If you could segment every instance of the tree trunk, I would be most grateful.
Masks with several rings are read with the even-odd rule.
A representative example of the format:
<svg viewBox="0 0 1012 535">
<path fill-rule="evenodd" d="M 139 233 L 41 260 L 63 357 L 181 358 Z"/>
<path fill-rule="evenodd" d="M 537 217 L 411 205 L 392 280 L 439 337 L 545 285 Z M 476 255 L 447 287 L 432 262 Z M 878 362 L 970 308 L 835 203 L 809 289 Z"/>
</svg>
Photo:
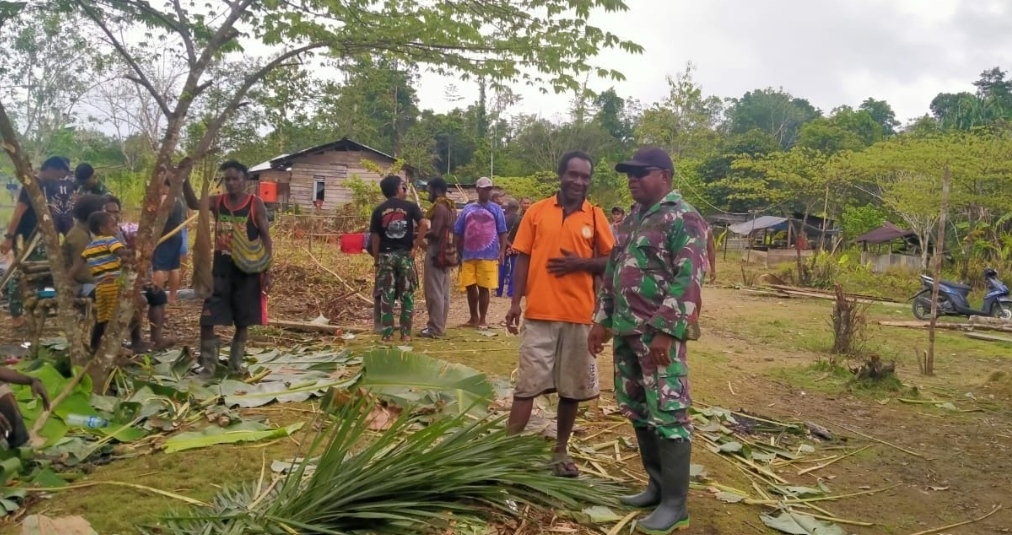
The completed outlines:
<svg viewBox="0 0 1012 535">
<path fill-rule="evenodd" d="M 92 375 L 94 388 L 100 393 L 104 391 L 109 376 L 118 364 L 123 334 L 134 318 L 135 304 L 142 293 L 146 277 L 138 277 L 138 269 L 148 270 L 157 240 L 173 206 L 172 202 L 162 202 L 161 191 L 163 178 L 160 169 L 168 169 L 170 181 L 170 193 L 167 199 L 174 199 L 179 196 L 184 178 L 189 173 L 191 161 L 185 158 L 176 170 L 170 167 L 171 157 L 178 143 L 183 124 L 182 115 L 177 115 L 167 126 L 161 149 L 142 204 L 133 265 L 125 263 L 123 269 L 125 283 L 113 315 L 100 346 L 94 357 L 98 361 L 88 369 Z"/>
<path fill-rule="evenodd" d="M 35 177 L 31 162 L 20 145 L 5 107 L 0 101 L 0 136 L 3 148 L 8 154 L 14 164 L 18 178 L 28 195 L 38 220 L 37 229 L 46 248 L 48 262 L 54 281 L 56 293 L 58 321 L 68 340 L 68 349 L 72 363 L 76 365 L 82 365 L 88 360 L 82 329 L 82 323 L 77 316 L 73 307 L 73 301 L 75 297 L 74 287 L 69 272 L 66 268 L 55 223 L 50 213 L 47 200 Z M 26 310 L 26 314 L 34 312 Z"/>
</svg>

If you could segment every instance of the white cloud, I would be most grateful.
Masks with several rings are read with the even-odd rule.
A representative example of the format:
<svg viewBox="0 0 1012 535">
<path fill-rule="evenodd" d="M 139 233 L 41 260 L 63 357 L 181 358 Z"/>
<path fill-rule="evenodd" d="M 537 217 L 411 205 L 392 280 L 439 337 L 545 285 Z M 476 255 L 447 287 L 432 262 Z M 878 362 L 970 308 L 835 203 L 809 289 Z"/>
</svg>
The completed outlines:
<svg viewBox="0 0 1012 535">
<path fill-rule="evenodd" d="M 770 86 L 780 87 L 826 111 L 843 104 L 855 106 L 867 97 L 888 100 L 902 120 L 924 115 L 937 92 L 969 90 L 980 72 L 995 65 L 1012 67 L 1012 6 L 1005 0 L 854 0 L 847 2 L 800 0 L 770 0 L 759 2 L 744 0 L 629 0 L 630 12 L 595 17 L 591 22 L 645 46 L 645 53 L 636 57 L 612 50 L 599 56 L 600 64 L 621 70 L 627 77 L 625 82 L 592 81 L 593 88 L 603 90 L 614 84 L 620 95 L 652 103 L 667 93 L 666 76 L 680 72 L 689 60 L 697 66 L 696 79 L 706 92 L 723 97 L 738 97 L 748 90 Z M 442 112 L 455 106 L 443 100 L 444 87 L 455 82 L 468 103 L 478 98 L 476 84 L 424 74 L 418 88 L 422 106 Z M 535 88 L 517 87 L 525 100 L 511 111 L 552 117 L 568 110 L 571 95 L 541 95 Z"/>
</svg>

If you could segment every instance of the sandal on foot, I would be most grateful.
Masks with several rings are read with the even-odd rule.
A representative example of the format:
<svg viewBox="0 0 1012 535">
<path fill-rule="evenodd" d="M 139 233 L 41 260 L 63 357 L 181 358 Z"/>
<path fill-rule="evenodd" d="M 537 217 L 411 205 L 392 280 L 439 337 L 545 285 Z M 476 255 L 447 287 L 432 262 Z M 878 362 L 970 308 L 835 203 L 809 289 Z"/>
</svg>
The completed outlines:
<svg viewBox="0 0 1012 535">
<path fill-rule="evenodd" d="M 574 478 L 578 477 L 580 475 L 580 471 L 571 457 L 565 453 L 557 453 L 553 455 L 552 461 L 550 464 L 554 474 L 559 477 Z"/>
<path fill-rule="evenodd" d="M 426 328 L 419 332 L 419 336 L 423 338 L 436 339 L 440 337 L 440 336 L 436 334 L 433 330 Z"/>
</svg>

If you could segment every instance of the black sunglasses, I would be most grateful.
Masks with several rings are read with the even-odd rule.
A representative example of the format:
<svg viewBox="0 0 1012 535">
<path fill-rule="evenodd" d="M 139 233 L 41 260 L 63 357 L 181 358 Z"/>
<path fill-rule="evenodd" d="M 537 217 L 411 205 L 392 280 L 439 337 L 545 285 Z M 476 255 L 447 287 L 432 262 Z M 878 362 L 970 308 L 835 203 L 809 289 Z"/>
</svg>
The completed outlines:
<svg viewBox="0 0 1012 535">
<path fill-rule="evenodd" d="M 650 174 L 655 170 L 659 170 L 661 168 L 653 167 L 643 167 L 639 168 L 635 168 L 629 169 L 626 173 L 629 178 L 640 179 L 644 178 Z"/>
</svg>

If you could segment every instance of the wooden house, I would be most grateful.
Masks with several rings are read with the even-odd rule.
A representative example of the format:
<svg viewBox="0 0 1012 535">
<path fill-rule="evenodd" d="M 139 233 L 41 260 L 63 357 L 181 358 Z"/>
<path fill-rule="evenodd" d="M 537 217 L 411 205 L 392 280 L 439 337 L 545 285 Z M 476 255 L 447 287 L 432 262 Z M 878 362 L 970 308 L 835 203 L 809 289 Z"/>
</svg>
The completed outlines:
<svg viewBox="0 0 1012 535">
<path fill-rule="evenodd" d="M 395 164 L 394 157 L 345 137 L 340 140 L 289 154 L 282 155 L 250 168 L 250 178 L 257 182 L 256 186 L 266 201 L 275 203 L 283 209 L 296 206 L 304 210 L 311 210 L 316 200 L 321 200 L 323 210 L 332 210 L 352 201 L 352 190 L 344 183 L 355 176 L 366 182 L 377 183 L 385 176 L 382 172 Z M 396 173 L 410 182 L 415 179 L 415 170 L 409 166 L 404 166 Z M 276 196 L 269 193 L 272 188 L 276 189 Z"/>
</svg>

